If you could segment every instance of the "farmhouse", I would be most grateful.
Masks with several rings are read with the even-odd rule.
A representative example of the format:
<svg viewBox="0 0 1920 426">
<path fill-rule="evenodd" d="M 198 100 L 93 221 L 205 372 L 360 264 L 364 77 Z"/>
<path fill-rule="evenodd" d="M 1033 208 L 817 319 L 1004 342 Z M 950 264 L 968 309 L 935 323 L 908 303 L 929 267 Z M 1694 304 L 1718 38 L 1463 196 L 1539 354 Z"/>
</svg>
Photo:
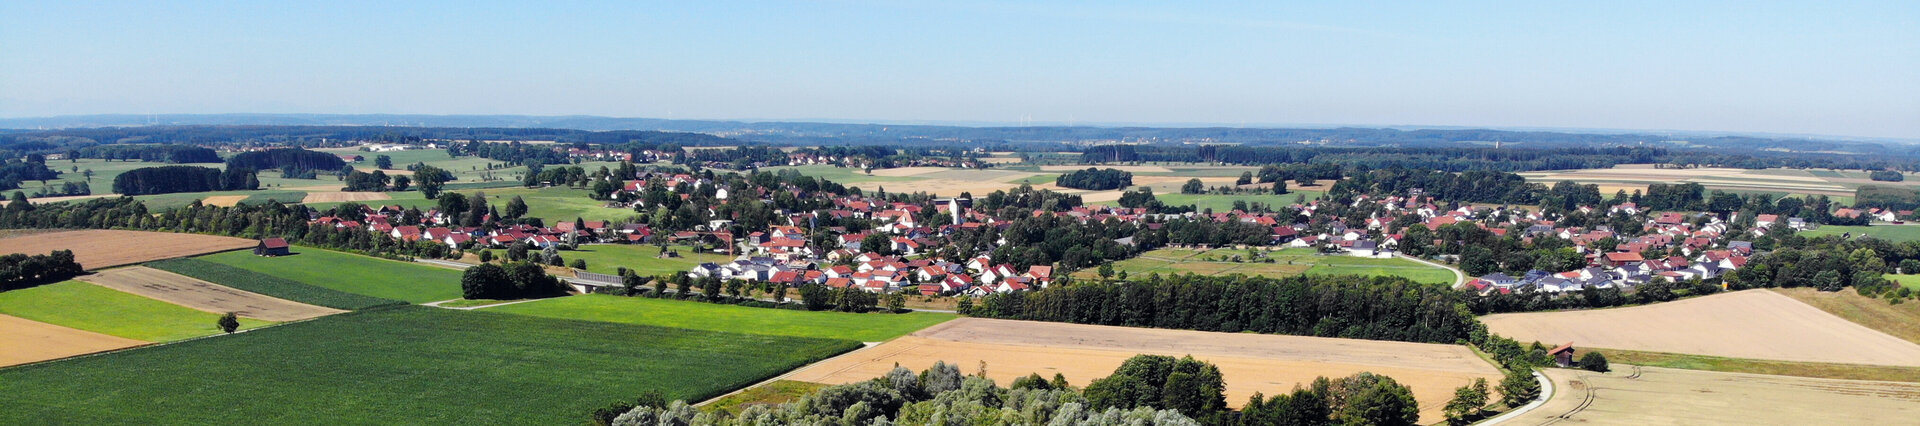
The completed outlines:
<svg viewBox="0 0 1920 426">
<path fill-rule="evenodd" d="M 253 250 L 253 254 L 260 256 L 282 256 L 291 254 L 288 243 L 283 238 L 275 237 L 260 240 Z"/>
</svg>

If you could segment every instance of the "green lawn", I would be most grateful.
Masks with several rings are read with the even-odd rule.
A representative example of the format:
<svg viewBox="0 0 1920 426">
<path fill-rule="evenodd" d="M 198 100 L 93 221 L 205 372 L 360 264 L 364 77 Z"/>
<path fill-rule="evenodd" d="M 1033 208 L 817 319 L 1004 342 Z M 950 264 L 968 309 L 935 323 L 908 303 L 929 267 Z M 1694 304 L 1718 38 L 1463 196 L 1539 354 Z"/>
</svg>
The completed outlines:
<svg viewBox="0 0 1920 426">
<path fill-rule="evenodd" d="M 1197 211 L 1204 211 L 1210 208 L 1215 212 L 1226 212 L 1232 210 L 1234 201 L 1243 201 L 1249 204 L 1257 202 L 1268 204 L 1273 209 L 1293 205 L 1297 199 L 1312 200 L 1321 196 L 1323 192 L 1317 191 L 1293 190 L 1286 194 L 1277 195 L 1263 194 L 1230 195 L 1206 194 L 1155 193 L 1155 197 L 1162 203 L 1168 205 L 1194 205 Z"/>
<path fill-rule="evenodd" d="M 292 256 L 268 257 L 255 256 L 244 250 L 221 253 L 195 258 L 202 260 L 234 267 L 310 285 L 361 295 L 419 303 L 460 298 L 462 294 L 460 286 L 461 271 L 444 268 L 343 253 L 308 247 L 294 247 Z"/>
<path fill-rule="evenodd" d="M 1900 242 L 1920 240 L 1920 226 L 1907 225 L 1842 226 L 1825 225 L 1814 230 L 1804 231 L 1797 233 L 1810 238 L 1831 235 L 1851 234 L 1854 238 L 1864 234 L 1880 239 L 1892 242 Z"/>
<path fill-rule="evenodd" d="M 381 306 L 405 304 L 401 301 L 367 296 L 316 286 L 223 264 L 192 258 L 178 258 L 145 263 L 146 266 L 235 288 L 291 301 L 347 310 L 357 310 Z"/>
<path fill-rule="evenodd" d="M 675 258 L 657 258 L 659 247 L 651 245 L 630 245 L 594 244 L 578 246 L 577 250 L 560 252 L 561 256 L 569 262 L 575 259 L 584 259 L 587 263 L 589 272 L 608 274 L 616 273 L 618 267 L 626 267 L 641 275 L 654 276 L 685 272 L 702 262 L 726 263 L 732 259 L 724 254 L 701 253 L 688 246 L 670 246 L 670 250 L 677 250 L 683 257 Z"/>
<path fill-rule="evenodd" d="M 172 341 L 221 333 L 215 322 L 221 316 L 79 281 L 65 281 L 58 283 L 0 293 L 0 313 L 35 321 L 132 339 L 154 342 Z M 254 328 L 272 323 L 240 317 L 241 328 Z"/>
<path fill-rule="evenodd" d="M 1905 287 L 1916 291 L 1920 291 L 1920 275 L 1898 275 L 1888 274 L 1885 277 Z"/>
<path fill-rule="evenodd" d="M 582 295 L 522 303 L 484 309 L 488 311 L 556 318 L 564 318 L 754 334 L 845 339 L 864 341 L 883 341 L 956 318 L 955 314 L 916 312 L 903 314 L 822 312 L 746 307 L 692 301 L 598 295 Z"/>
<path fill-rule="evenodd" d="M 808 363 L 859 347 L 854 341 L 739 334 L 403 306 L 354 312 L 232 335 L 1 370 L 0 383 L 6 383 L 7 408 L 0 411 L 0 424 L 581 424 L 594 409 L 650 391 L 663 392 L 667 399 L 699 400 L 743 387 Z"/>
<path fill-rule="evenodd" d="M 1423 283 L 1438 284 L 1452 284 L 1456 277 L 1451 271 L 1399 258 L 1362 258 L 1343 255 L 1322 256 L 1311 249 L 1289 248 L 1268 253 L 1275 263 L 1253 262 L 1232 262 L 1231 256 L 1240 255 L 1243 260 L 1250 259 L 1246 250 L 1220 249 L 1205 251 L 1189 249 L 1160 249 L 1114 263 L 1115 271 L 1124 271 L 1132 278 L 1157 273 L 1163 276 L 1181 273 L 1209 275 L 1242 274 L 1252 276 L 1281 277 L 1297 275 L 1344 275 L 1399 276 Z M 1097 277 L 1097 268 L 1088 268 L 1075 274 L 1084 278 Z"/>
</svg>

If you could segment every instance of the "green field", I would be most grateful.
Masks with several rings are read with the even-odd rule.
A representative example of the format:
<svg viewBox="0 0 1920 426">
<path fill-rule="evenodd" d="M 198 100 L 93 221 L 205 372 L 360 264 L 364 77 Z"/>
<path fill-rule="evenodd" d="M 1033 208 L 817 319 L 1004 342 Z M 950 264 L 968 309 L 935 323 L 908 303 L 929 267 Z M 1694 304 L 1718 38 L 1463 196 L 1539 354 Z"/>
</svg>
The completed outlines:
<svg viewBox="0 0 1920 426">
<path fill-rule="evenodd" d="M 450 269 L 343 253 L 308 247 L 293 247 L 295 255 L 274 257 L 255 256 L 244 250 L 221 253 L 195 258 L 202 260 L 234 267 L 310 285 L 361 295 L 418 303 L 461 298 L 460 279 L 462 272 Z"/>
<path fill-rule="evenodd" d="M 1197 211 L 1205 211 L 1210 208 L 1215 212 L 1227 212 L 1232 210 L 1234 201 L 1244 201 L 1250 204 L 1255 202 L 1266 203 L 1276 210 L 1280 207 L 1291 206 L 1302 197 L 1306 200 L 1314 200 L 1325 193 L 1318 191 L 1310 191 L 1296 190 L 1282 195 L 1260 194 L 1234 195 L 1200 194 L 1156 193 L 1155 198 L 1164 204 L 1172 206 L 1187 205 L 1194 205 Z"/>
<path fill-rule="evenodd" d="M 581 424 L 591 410 L 650 391 L 663 392 L 667 399 L 699 400 L 743 387 L 808 363 L 859 347 L 854 341 L 721 333 L 601 322 L 561 320 L 411 306 L 353 312 L 232 335 L 1 370 L 0 383 L 6 383 L 7 409 L 0 411 L 0 424 L 520 424 Z"/>
<path fill-rule="evenodd" d="M 1883 276 L 1897 283 L 1904 287 L 1911 289 L 1915 291 L 1920 291 L 1920 275 L 1914 275 L 1910 274 L 1906 275 L 1902 275 L 1889 274 Z"/>
<path fill-rule="evenodd" d="M 1802 231 L 1797 234 L 1811 238 L 1832 235 L 1850 234 L 1855 237 L 1863 235 L 1869 235 L 1878 239 L 1894 242 L 1900 242 L 1920 240 L 1920 226 L 1898 225 L 1852 226 L 1844 226 L 1824 225 L 1814 230 Z"/>
<path fill-rule="evenodd" d="M 1252 262 L 1233 262 L 1228 259 L 1235 254 L 1247 258 L 1247 250 L 1217 249 L 1207 251 L 1169 248 L 1151 251 L 1134 258 L 1118 261 L 1113 264 L 1116 272 L 1126 271 L 1131 279 L 1157 273 L 1163 276 L 1181 273 L 1192 273 L 1204 275 L 1242 274 L 1251 276 L 1282 277 L 1298 275 L 1345 275 L 1400 276 L 1417 282 L 1433 284 L 1452 284 L 1456 277 L 1451 271 L 1398 258 L 1362 258 L 1343 255 L 1324 256 L 1305 248 L 1289 248 L 1269 253 L 1274 263 Z M 1087 268 L 1075 274 L 1083 278 L 1097 277 L 1097 268 Z"/>
<path fill-rule="evenodd" d="M 35 321 L 126 338 L 154 342 L 172 341 L 221 333 L 215 322 L 221 315 L 201 311 L 79 281 L 66 281 L 58 283 L 0 293 L 0 313 Z M 259 327 L 272 322 L 240 318 L 242 329 Z"/>
<path fill-rule="evenodd" d="M 622 221 L 638 214 L 629 208 L 614 208 L 604 207 L 606 202 L 589 198 L 590 190 L 561 187 L 535 188 L 514 187 L 460 192 L 471 195 L 475 192 L 485 192 L 489 206 L 498 206 L 504 208 L 514 196 L 520 196 L 529 206 L 527 216 L 541 218 L 549 225 L 561 221 L 572 221 L 578 218 L 589 220 Z"/>
<path fill-rule="evenodd" d="M 867 175 L 864 170 L 856 168 L 845 168 L 826 165 L 805 165 L 801 166 L 790 166 L 768 167 L 759 170 L 765 172 L 776 172 L 780 170 L 798 170 L 804 175 L 827 180 L 845 185 L 864 183 L 909 182 L 924 179 L 919 177 Z M 863 185 L 868 188 L 874 185 Z"/>
<path fill-rule="evenodd" d="M 903 314 L 822 312 L 747 307 L 690 301 L 602 295 L 582 295 L 529 302 L 484 309 L 488 311 L 555 318 L 561 318 L 673 327 L 713 331 L 771 335 L 847 339 L 863 341 L 883 341 L 956 318 L 955 314 L 916 312 Z"/>
<path fill-rule="evenodd" d="M 320 287 L 227 265 L 190 258 L 178 258 L 145 263 L 146 266 L 238 289 L 296 302 L 348 310 L 357 310 L 381 306 L 404 304 L 402 301 L 372 297 Z"/>
<path fill-rule="evenodd" d="M 659 247 L 652 245 L 633 245 L 593 244 L 579 246 L 576 250 L 560 252 L 561 256 L 570 262 L 575 259 L 584 259 L 587 263 L 589 272 L 608 274 L 616 274 L 618 267 L 625 267 L 635 271 L 638 275 L 654 276 L 685 272 L 702 262 L 726 263 L 732 259 L 724 254 L 701 253 L 688 246 L 670 246 L 670 250 L 677 250 L 683 257 L 675 258 L 657 258 Z"/>
</svg>

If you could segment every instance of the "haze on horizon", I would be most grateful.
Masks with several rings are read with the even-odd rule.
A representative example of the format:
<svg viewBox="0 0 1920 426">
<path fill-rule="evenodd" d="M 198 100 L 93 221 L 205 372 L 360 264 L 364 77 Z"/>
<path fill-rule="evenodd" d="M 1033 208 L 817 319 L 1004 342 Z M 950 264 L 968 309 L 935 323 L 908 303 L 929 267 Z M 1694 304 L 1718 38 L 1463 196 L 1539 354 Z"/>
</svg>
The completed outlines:
<svg viewBox="0 0 1920 426">
<path fill-rule="evenodd" d="M 1463 2 L 1376 2 L 1338 4 L 1065 2 L 730 2 L 406 3 L 348 1 L 290 5 L 229 2 L 168 3 L 0 2 L 0 118 L 87 114 L 246 113 L 583 115 L 691 119 L 811 119 L 954 122 L 1341 124 L 1648 129 L 1807 134 L 1920 139 L 1920 2 L 1605 2 L 1596 4 Z"/>
</svg>

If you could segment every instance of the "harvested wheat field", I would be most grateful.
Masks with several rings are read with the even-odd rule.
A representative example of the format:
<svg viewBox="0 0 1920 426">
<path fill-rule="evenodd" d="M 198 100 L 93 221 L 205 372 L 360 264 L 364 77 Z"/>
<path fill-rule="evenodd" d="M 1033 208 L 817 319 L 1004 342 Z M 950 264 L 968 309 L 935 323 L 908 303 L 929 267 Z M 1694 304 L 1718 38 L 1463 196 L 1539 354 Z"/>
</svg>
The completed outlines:
<svg viewBox="0 0 1920 426">
<path fill-rule="evenodd" d="M 90 270 L 171 258 L 192 256 L 235 249 L 253 247 L 256 241 L 230 237 L 157 232 L 110 230 L 82 230 L 43 233 L 0 239 L 0 253 L 46 254 L 54 250 L 73 250 L 80 265 Z"/>
<path fill-rule="evenodd" d="M 213 206 L 233 207 L 250 196 L 247 195 L 224 195 L 220 196 L 209 196 L 202 200 L 202 204 Z"/>
<path fill-rule="evenodd" d="M 147 342 L 43 323 L 6 315 L 0 315 L 0 367 L 29 363 L 143 345 Z"/>
<path fill-rule="evenodd" d="M 1505 423 L 1510 425 L 1589 424 L 1645 425 L 1679 424 L 1692 425 L 1723 424 L 1727 425 L 1900 424 L 1920 417 L 1920 384 L 1891 382 L 1824 379 L 1615 365 L 1618 370 L 1605 374 L 1569 369 L 1548 369 L 1543 372 L 1555 382 L 1556 394 L 1545 404 Z"/>
<path fill-rule="evenodd" d="M 1169 169 L 1161 166 L 1136 166 L 1114 165 L 1086 165 L 1082 166 L 1070 165 L 1051 165 L 1049 166 L 1042 166 L 1040 170 L 1052 172 L 1067 172 L 1080 170 L 1084 170 L 1088 168 L 1107 169 L 1115 169 L 1128 172 L 1137 173 L 1162 173 L 1173 172 Z"/>
<path fill-rule="evenodd" d="M 968 318 L 961 318 L 913 334 L 805 367 L 785 379 L 830 384 L 850 383 L 882 376 L 896 364 L 920 371 L 938 360 L 957 364 L 965 371 L 974 371 L 984 360 L 989 377 L 1004 384 L 1033 372 L 1048 377 L 1059 372 L 1077 387 L 1110 374 L 1126 359 L 1138 354 L 1192 356 L 1217 364 L 1226 378 L 1228 404 L 1238 408 L 1256 391 L 1271 395 L 1284 392 L 1321 376 L 1341 377 L 1365 371 L 1389 376 L 1413 389 L 1425 421 L 1439 421 L 1441 409 L 1456 388 L 1479 376 L 1497 382 L 1500 373 L 1463 346 L 1237 333 L 1224 333 Z"/>
<path fill-rule="evenodd" d="M 215 313 L 233 312 L 242 317 L 279 322 L 305 319 L 345 312 L 341 310 L 299 303 L 240 290 L 168 272 L 141 266 L 133 266 L 102 271 L 77 278 L 82 281 L 198 310 Z"/>
<path fill-rule="evenodd" d="M 383 200 L 390 200 L 391 196 L 387 193 L 383 192 L 351 192 L 335 191 L 333 192 L 311 192 L 306 195 L 302 202 L 307 203 L 352 202 L 372 201 Z"/>
<path fill-rule="evenodd" d="M 1920 366 L 1920 345 L 1856 324 L 1780 294 L 1763 290 L 1747 290 L 1643 306 L 1610 309 L 1489 315 L 1481 318 L 1490 331 L 1525 342 L 1537 340 L 1549 344 L 1572 342 L 1579 346 L 1773 360 L 1904 366 Z"/>
<path fill-rule="evenodd" d="M 939 172 L 953 169 L 942 167 L 916 166 L 918 167 L 903 167 L 883 169 L 876 169 L 872 171 L 872 175 L 877 176 L 902 177 L 919 175 Z"/>
</svg>

